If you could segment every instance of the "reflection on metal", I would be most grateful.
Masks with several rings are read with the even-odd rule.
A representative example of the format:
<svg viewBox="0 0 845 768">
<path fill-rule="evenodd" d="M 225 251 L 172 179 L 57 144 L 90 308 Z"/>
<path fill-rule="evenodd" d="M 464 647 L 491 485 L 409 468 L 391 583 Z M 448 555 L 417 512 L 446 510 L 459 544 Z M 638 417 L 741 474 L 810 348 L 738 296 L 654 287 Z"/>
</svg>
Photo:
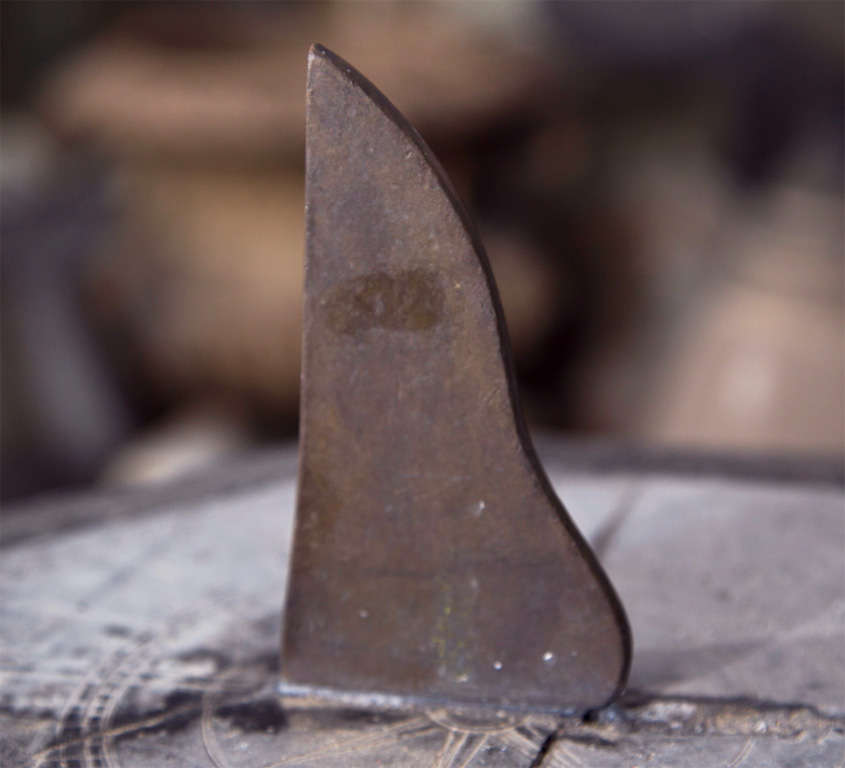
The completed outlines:
<svg viewBox="0 0 845 768">
<path fill-rule="evenodd" d="M 416 707 L 485 712 L 577 712 L 606 704 L 624 687 L 630 661 L 630 636 L 624 612 L 605 575 L 555 495 L 535 455 L 518 408 L 503 318 L 492 274 L 479 239 L 443 171 L 419 135 L 377 89 L 335 54 L 315 45 L 309 54 L 308 85 L 306 228 L 307 233 L 300 474 L 296 529 L 283 632 L 281 691 L 370 707 Z"/>
</svg>

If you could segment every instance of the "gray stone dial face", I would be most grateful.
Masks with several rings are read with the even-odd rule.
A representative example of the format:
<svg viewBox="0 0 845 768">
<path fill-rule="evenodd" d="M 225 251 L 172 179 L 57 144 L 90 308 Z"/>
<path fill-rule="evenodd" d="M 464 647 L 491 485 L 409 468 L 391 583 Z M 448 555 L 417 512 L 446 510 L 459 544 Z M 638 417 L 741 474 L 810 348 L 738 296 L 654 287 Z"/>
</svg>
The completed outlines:
<svg viewBox="0 0 845 768">
<path fill-rule="evenodd" d="M 157 491 L 91 497 L 5 513 L 0 566 L 0 764 L 77 767 L 222 766 L 359 766 L 390 765 L 463 768 L 486 766 L 670 766 L 843 765 L 845 696 L 843 548 L 845 525 L 841 487 L 792 483 L 783 484 L 648 474 L 571 472 L 552 462 L 551 478 L 622 592 L 638 641 L 632 672 L 632 690 L 616 707 L 589 721 L 528 719 L 494 722 L 453 718 L 441 712 L 372 713 L 299 704 L 282 707 L 277 696 L 279 608 L 283 592 L 294 500 L 291 458 L 272 455 L 185 485 Z M 84 519 L 88 524 L 48 533 Z"/>
</svg>

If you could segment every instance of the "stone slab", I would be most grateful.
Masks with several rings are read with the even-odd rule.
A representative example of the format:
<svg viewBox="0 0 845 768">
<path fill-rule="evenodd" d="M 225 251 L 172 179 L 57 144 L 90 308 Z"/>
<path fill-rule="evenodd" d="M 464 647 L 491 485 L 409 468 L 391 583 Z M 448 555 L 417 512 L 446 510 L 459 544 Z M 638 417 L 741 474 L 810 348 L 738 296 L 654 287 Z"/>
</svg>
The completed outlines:
<svg viewBox="0 0 845 768">
<path fill-rule="evenodd" d="M 773 483 L 758 474 L 752 480 L 617 468 L 599 473 L 552 462 L 549 474 L 572 514 L 597 549 L 625 604 L 633 627 L 635 650 L 630 692 L 613 707 L 585 720 L 523 719 L 497 723 L 461 721 L 443 712 L 373 713 L 329 709 L 312 701 L 283 706 L 275 694 L 279 625 L 294 500 L 292 463 L 266 457 L 207 477 L 156 490 L 46 502 L 33 509 L 45 527 L 52 518 L 65 522 L 52 533 L 13 522 L 28 511 L 6 512 L 14 536 L 0 551 L 0 764 L 50 766 L 462 766 L 839 765 L 845 761 L 845 510 L 841 485 L 815 479 Z"/>
</svg>

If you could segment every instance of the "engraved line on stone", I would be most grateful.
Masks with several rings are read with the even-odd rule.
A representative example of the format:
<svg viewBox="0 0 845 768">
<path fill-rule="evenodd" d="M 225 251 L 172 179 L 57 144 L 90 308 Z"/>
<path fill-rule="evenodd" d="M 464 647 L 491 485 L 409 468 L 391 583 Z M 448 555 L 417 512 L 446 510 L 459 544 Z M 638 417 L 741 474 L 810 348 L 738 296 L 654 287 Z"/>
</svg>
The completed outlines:
<svg viewBox="0 0 845 768">
<path fill-rule="evenodd" d="M 579 757 L 572 751 L 570 747 L 558 742 L 554 746 L 551 755 L 553 765 L 557 764 L 563 768 L 583 768 L 583 764 Z"/>
<path fill-rule="evenodd" d="M 433 768 L 437 768 L 442 765 L 443 756 L 445 755 L 453 741 L 455 734 L 453 730 L 448 730 L 443 744 L 434 759 Z"/>
<path fill-rule="evenodd" d="M 456 768 L 467 768 L 486 743 L 488 738 L 486 734 L 481 736 L 478 742 L 463 762 Z"/>
<path fill-rule="evenodd" d="M 531 755 L 535 755 L 540 745 L 531 740 L 519 733 L 514 729 L 510 729 L 502 734 L 501 738 L 507 745 L 521 751 L 526 752 Z"/>
<path fill-rule="evenodd" d="M 468 736 L 466 733 L 461 733 L 453 742 L 451 746 L 439 760 L 435 763 L 434 768 L 449 768 L 449 766 L 453 766 L 454 761 L 462 749 Z"/>
<path fill-rule="evenodd" d="M 749 736 L 747 740 L 739 752 L 728 765 L 727 768 L 736 768 L 743 763 L 752 751 L 754 744 L 753 738 Z"/>
</svg>

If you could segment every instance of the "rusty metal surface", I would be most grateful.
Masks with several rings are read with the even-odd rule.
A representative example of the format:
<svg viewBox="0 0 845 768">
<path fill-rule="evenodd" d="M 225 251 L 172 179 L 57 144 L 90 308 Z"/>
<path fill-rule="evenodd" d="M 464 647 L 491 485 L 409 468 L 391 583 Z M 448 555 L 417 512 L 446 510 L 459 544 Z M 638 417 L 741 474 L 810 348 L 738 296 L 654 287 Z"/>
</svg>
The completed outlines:
<svg viewBox="0 0 845 768">
<path fill-rule="evenodd" d="M 439 165 L 418 134 L 376 88 L 337 56 L 316 45 L 309 53 L 306 194 L 306 267 L 300 471 L 295 543 L 285 613 L 282 655 L 283 692 L 313 694 L 369 706 L 444 706 L 496 711 L 574 712 L 602 706 L 618 694 L 626 681 L 631 651 L 627 620 L 609 581 L 553 491 L 533 451 L 518 408 L 503 318 L 490 269 L 476 233 Z"/>
</svg>

